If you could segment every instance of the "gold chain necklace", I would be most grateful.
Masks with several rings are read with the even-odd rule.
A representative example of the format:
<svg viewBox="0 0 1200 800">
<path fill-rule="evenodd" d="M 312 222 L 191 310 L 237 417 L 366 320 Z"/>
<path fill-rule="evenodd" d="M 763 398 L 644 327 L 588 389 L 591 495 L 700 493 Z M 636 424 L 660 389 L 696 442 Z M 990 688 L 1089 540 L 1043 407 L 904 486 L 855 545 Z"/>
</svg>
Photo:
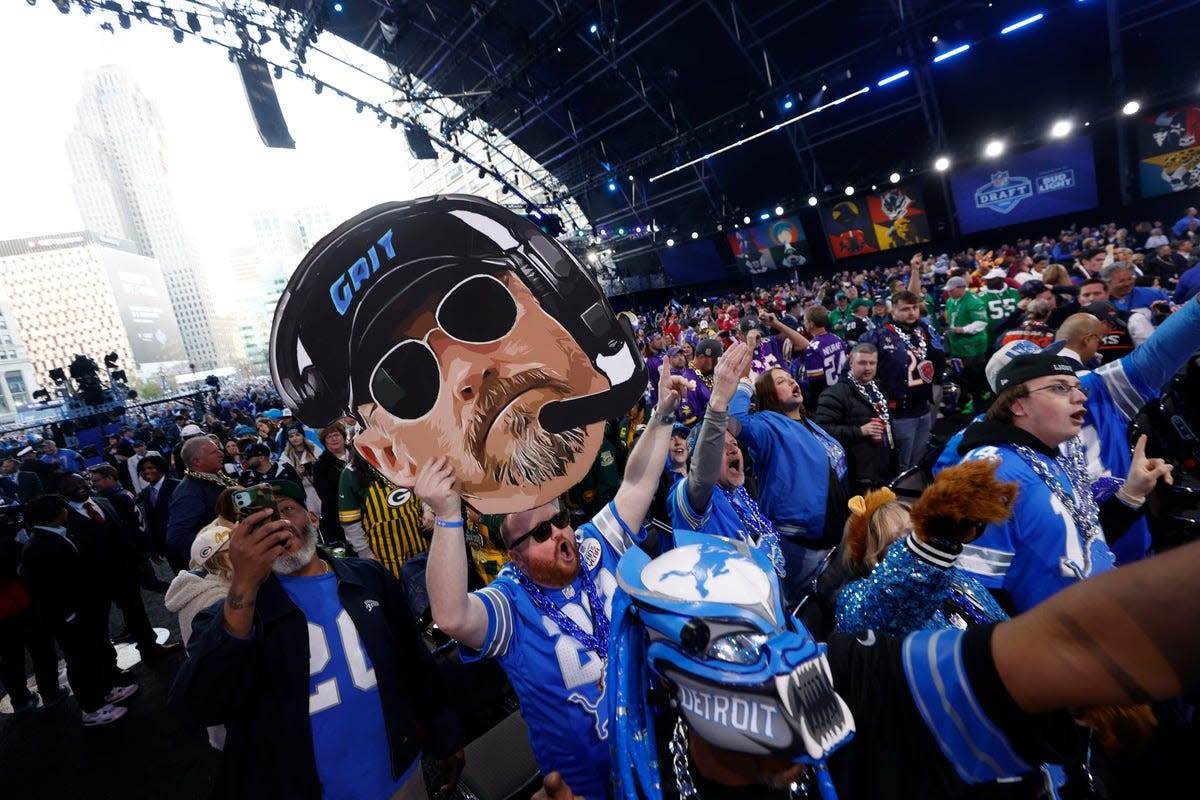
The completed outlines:
<svg viewBox="0 0 1200 800">
<path fill-rule="evenodd" d="M 238 486 L 240 485 L 233 479 L 223 474 L 201 473 L 194 471 L 189 467 L 184 470 L 185 477 L 190 477 L 199 480 L 209 482 L 224 488 Z"/>
</svg>

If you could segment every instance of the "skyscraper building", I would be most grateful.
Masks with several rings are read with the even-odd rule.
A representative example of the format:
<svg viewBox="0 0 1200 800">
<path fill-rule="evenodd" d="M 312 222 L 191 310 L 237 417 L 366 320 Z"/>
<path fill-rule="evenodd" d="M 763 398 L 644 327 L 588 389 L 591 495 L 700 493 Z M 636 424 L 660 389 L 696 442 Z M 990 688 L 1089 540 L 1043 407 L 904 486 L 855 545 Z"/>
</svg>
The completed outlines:
<svg viewBox="0 0 1200 800">
<path fill-rule="evenodd" d="M 184 235 L 168 179 L 163 129 L 157 110 L 123 69 L 109 65 L 92 71 L 87 75 L 77 107 L 77 123 L 68 138 L 67 148 L 75 179 L 74 190 L 84 226 L 95 233 L 130 240 L 139 253 L 159 262 L 182 337 L 188 360 L 199 372 L 221 366 L 227 354 L 219 352 L 214 334 L 215 323 L 211 299 Z"/>
<path fill-rule="evenodd" d="M 32 387 L 25 381 L 26 389 L 45 387 L 53 393 L 54 385 L 48 376 L 50 370 L 68 366 L 76 354 L 86 354 L 98 362 L 108 353 L 116 353 L 121 367 L 130 376 L 152 377 L 162 371 L 176 372 L 186 367 L 184 351 L 159 264 L 135 251 L 134 244 L 81 231 L 0 242 L 0 342 L 9 361 L 26 359 L 32 366 Z M 0 358 L 0 371 L 5 369 L 4 358 Z M 10 335 L 13 342 L 3 344 Z"/>
</svg>

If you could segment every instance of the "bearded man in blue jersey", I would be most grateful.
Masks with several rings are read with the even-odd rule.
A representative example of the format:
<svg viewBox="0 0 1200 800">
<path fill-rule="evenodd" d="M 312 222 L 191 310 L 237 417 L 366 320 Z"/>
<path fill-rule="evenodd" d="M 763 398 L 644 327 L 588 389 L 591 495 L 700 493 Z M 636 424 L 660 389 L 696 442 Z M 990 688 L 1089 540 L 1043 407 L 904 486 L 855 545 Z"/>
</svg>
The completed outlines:
<svg viewBox="0 0 1200 800">
<path fill-rule="evenodd" d="M 468 594 L 460 488 L 452 466 L 443 458 L 425 462 L 415 482 L 415 493 L 435 511 L 435 526 L 425 575 L 433 618 L 441 630 L 458 641 L 464 661 L 496 657 L 516 691 L 537 763 L 544 773 L 559 770 L 579 793 L 591 799 L 609 796 L 612 769 L 609 751 L 609 702 L 606 696 L 605 676 L 617 561 L 626 550 L 644 538 L 641 528 L 656 492 L 675 422 L 674 411 L 689 387 L 684 378 L 661 369 L 658 387 L 658 402 L 627 462 L 624 479 L 613 501 L 577 532 L 571 528 L 569 514 L 554 502 L 506 516 L 500 530 L 512 560 L 487 588 Z"/>
<path fill-rule="evenodd" d="M 365 799 L 423 800 L 427 798 L 420 758 L 423 746 L 441 760 L 450 788 L 462 766 L 461 733 L 448 689 L 419 634 L 403 585 L 375 560 L 333 558 L 317 549 L 316 517 L 305 508 L 305 492 L 297 483 L 272 481 L 279 518 L 271 521 L 269 509 L 244 518 L 230 531 L 229 550 L 234 576 L 225 600 L 196 615 L 187 656 L 170 694 L 172 708 L 197 725 L 225 724 L 227 732 L 223 769 L 215 795 L 230 798 Z"/>
</svg>

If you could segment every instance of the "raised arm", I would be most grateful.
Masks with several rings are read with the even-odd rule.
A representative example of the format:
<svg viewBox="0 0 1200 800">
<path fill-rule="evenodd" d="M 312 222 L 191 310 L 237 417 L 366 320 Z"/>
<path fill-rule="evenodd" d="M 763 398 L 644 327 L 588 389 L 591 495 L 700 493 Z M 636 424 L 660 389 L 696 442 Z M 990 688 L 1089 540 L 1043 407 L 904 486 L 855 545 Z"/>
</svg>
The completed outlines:
<svg viewBox="0 0 1200 800">
<path fill-rule="evenodd" d="M 1038 713 L 1054 709 L 1106 704 L 1121 705 L 1173 698 L 1200 685 L 1200 618 L 1193 610 L 1200 606 L 1200 542 L 1194 542 L 1167 553 L 1087 579 L 1059 593 L 1019 617 L 995 627 L 992 642 L 993 658 L 1000 678 L 1019 707 L 1027 713 Z"/>
<path fill-rule="evenodd" d="M 803 351 L 808 345 L 810 340 L 802 334 L 779 320 L 775 314 L 763 311 L 759 315 L 760 323 L 766 325 L 777 332 L 781 333 L 787 340 L 791 342 L 794 350 Z M 726 352 L 723 358 L 728 357 Z"/>
<path fill-rule="evenodd" d="M 446 457 L 428 460 L 421 468 L 414 485 L 414 491 L 420 499 L 434 510 L 435 521 L 426 569 L 426 586 L 433 618 L 441 630 L 465 646 L 477 650 L 483 645 L 488 629 L 488 614 L 482 601 L 467 590 L 468 565 L 464 537 L 461 495 L 455 487 L 455 475 Z"/>
<path fill-rule="evenodd" d="M 748 368 L 753 352 L 747 344 L 739 342 L 730 347 L 719 360 L 715 369 L 713 389 L 695 448 L 687 478 L 687 500 L 692 509 L 702 513 L 707 507 L 721 470 L 721 463 L 724 457 L 724 436 L 728 421 L 728 410 L 729 402 L 736 390 L 741 376 Z"/>
<path fill-rule="evenodd" d="M 921 280 L 922 276 L 923 254 L 915 253 L 910 261 L 910 274 L 907 289 L 919 298 L 923 298 L 924 294 Z"/>
<path fill-rule="evenodd" d="M 623 480 L 613 501 L 619 516 L 624 523 L 634 528 L 640 527 L 646 517 L 656 492 L 669 446 L 671 432 L 675 423 L 674 411 L 687 390 L 687 383 L 681 376 L 671 375 L 669 370 L 663 369 L 659 377 L 657 406 L 646 422 L 646 428 L 628 457 Z"/>
</svg>

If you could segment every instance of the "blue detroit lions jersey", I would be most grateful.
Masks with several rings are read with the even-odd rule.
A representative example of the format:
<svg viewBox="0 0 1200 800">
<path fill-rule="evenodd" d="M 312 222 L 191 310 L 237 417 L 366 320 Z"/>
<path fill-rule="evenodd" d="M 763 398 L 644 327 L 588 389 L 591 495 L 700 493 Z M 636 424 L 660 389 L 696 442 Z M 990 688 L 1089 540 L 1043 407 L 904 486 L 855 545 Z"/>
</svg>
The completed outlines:
<svg viewBox="0 0 1200 800">
<path fill-rule="evenodd" d="M 1080 437 L 1083 442 L 1089 475 L 1093 480 L 1102 476 L 1126 477 L 1131 463 L 1131 449 L 1128 437 L 1128 425 L 1146 403 L 1158 397 L 1162 388 L 1200 345 L 1200 303 L 1193 301 L 1178 310 L 1160 325 L 1154 335 L 1127 355 L 1092 372 L 1082 372 L 1077 375 L 1089 394 L 1085 408 L 1086 414 Z M 1150 549 L 1150 534 L 1143 516 L 1112 547 L 1118 563 L 1123 564 L 1143 558 Z M 934 467 L 934 473 L 960 462 L 958 446 L 963 436 L 961 431 L 951 439 Z"/>
<path fill-rule="evenodd" d="M 1011 445 L 982 445 L 968 453 L 966 459 L 1000 459 L 996 480 L 1019 482 L 1019 491 L 1011 517 L 1004 523 L 990 525 L 979 538 L 964 547 L 956 566 L 975 577 L 987 588 L 1006 590 L 1012 598 L 1017 611 L 1022 612 L 1077 581 L 1115 567 L 1114 558 L 1102 533 L 1088 543 L 1065 505 Z M 1074 499 L 1069 477 L 1057 461 L 1035 452 L 1035 457 L 1055 476 L 1067 495 Z"/>
<path fill-rule="evenodd" d="M 488 587 L 475 593 L 483 602 L 489 617 L 488 630 L 480 652 L 462 648 L 463 660 L 497 657 L 517 693 L 537 763 L 543 773 L 558 770 L 575 794 L 598 799 L 608 796 L 611 773 L 608 738 L 609 711 L 604 684 L 605 661 L 564 632 L 533 603 L 525 589 L 514 579 L 512 565 L 506 565 Z M 594 582 L 606 615 L 611 621 L 612 597 L 616 590 L 616 566 L 621 556 L 632 543 L 632 535 L 617 514 L 615 505 L 611 502 L 594 518 L 575 532 L 583 565 Z M 580 577 L 562 590 L 543 589 L 544 594 L 586 633 L 594 633 L 592 613 Z"/>
<path fill-rule="evenodd" d="M 279 576 L 280 584 L 289 597 L 304 614 L 307 621 L 310 660 L 309 707 L 315 758 L 324 799 L 357 800 L 361 798 L 387 798 L 396 792 L 420 764 L 419 755 L 398 782 L 393 780 L 386 728 L 374 669 L 352 619 L 343 607 L 337 593 L 337 575 L 330 571 L 324 575 L 304 577 Z"/>
</svg>

